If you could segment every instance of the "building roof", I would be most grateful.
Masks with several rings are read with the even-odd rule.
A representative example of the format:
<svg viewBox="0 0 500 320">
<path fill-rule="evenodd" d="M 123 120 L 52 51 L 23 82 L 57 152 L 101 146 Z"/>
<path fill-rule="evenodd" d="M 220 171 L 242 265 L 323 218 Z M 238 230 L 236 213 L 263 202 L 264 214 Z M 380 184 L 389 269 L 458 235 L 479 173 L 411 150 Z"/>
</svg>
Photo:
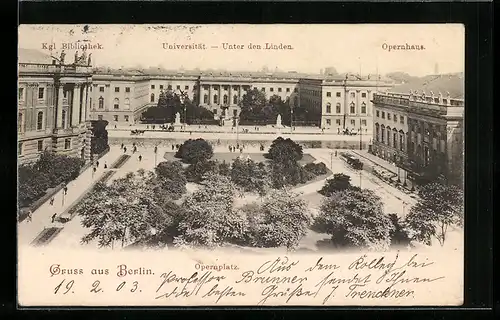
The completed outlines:
<svg viewBox="0 0 500 320">
<path fill-rule="evenodd" d="M 407 83 L 395 86 L 390 92 L 407 94 L 411 91 L 420 93 L 424 92 L 429 95 L 431 91 L 437 96 L 440 92 L 444 97 L 449 93 L 450 97 L 454 99 L 464 99 L 464 78 L 463 73 L 453 73 L 455 74 L 432 75 L 426 76 Z"/>
<path fill-rule="evenodd" d="M 18 62 L 21 63 L 29 63 L 48 64 L 52 64 L 52 58 L 51 56 L 40 51 L 35 49 L 25 49 L 19 48 L 18 51 Z"/>
</svg>

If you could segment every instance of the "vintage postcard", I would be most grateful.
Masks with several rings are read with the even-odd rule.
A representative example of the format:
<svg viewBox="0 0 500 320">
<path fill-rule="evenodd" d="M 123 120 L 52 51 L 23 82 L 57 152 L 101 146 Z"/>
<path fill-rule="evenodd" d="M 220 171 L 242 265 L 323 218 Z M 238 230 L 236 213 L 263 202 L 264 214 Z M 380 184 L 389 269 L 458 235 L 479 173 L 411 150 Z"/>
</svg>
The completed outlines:
<svg viewBox="0 0 500 320">
<path fill-rule="evenodd" d="M 23 25 L 19 26 L 18 77 L 18 297 L 19 307 L 102 306 L 448 306 L 463 304 L 464 224 L 464 26 L 457 24 L 225 25 Z"/>
</svg>

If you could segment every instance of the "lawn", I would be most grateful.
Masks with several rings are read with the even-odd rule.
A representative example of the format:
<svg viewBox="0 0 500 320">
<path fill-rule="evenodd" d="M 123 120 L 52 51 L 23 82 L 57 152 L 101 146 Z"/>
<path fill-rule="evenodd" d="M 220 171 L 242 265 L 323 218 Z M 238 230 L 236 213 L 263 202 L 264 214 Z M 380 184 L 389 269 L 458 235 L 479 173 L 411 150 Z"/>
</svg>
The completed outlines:
<svg viewBox="0 0 500 320">
<path fill-rule="evenodd" d="M 225 161 L 226 162 L 231 162 L 241 154 L 238 152 L 230 153 L 232 152 L 225 152 L 223 153 L 214 153 L 212 160 L 216 160 L 221 162 Z M 245 159 L 248 155 L 254 161 L 259 162 L 268 161 L 270 160 L 265 158 L 263 153 L 246 153 L 244 151 L 242 155 Z M 316 159 L 312 155 L 308 154 L 304 154 L 302 159 L 299 162 L 300 165 L 305 165 L 305 164 L 314 162 Z M 172 161 L 181 160 L 174 157 L 175 152 L 166 152 L 164 156 L 165 160 Z"/>
</svg>

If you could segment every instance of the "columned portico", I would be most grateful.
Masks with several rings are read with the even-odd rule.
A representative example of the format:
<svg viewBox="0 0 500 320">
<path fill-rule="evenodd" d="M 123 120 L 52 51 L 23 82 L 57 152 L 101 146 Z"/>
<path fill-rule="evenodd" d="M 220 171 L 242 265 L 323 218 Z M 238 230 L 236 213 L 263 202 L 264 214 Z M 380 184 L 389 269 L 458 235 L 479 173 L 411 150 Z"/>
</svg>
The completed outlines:
<svg viewBox="0 0 500 320">
<path fill-rule="evenodd" d="M 73 102 L 71 108 L 71 126 L 74 127 L 79 125 L 80 107 L 81 99 L 80 97 L 81 85 L 77 83 L 77 84 L 74 85 L 73 94 Z"/>
</svg>

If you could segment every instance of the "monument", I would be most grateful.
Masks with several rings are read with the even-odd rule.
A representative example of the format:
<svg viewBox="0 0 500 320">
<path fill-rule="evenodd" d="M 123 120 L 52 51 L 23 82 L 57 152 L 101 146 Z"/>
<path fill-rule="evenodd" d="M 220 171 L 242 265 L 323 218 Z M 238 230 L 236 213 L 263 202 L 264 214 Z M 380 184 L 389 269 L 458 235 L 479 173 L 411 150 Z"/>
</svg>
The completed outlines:
<svg viewBox="0 0 500 320">
<path fill-rule="evenodd" d="M 283 128 L 281 116 L 282 115 L 278 114 L 276 122 L 276 128 Z"/>
<path fill-rule="evenodd" d="M 175 121 L 173 125 L 175 127 L 181 127 L 182 125 L 180 119 L 180 114 L 178 111 L 175 115 Z"/>
</svg>

